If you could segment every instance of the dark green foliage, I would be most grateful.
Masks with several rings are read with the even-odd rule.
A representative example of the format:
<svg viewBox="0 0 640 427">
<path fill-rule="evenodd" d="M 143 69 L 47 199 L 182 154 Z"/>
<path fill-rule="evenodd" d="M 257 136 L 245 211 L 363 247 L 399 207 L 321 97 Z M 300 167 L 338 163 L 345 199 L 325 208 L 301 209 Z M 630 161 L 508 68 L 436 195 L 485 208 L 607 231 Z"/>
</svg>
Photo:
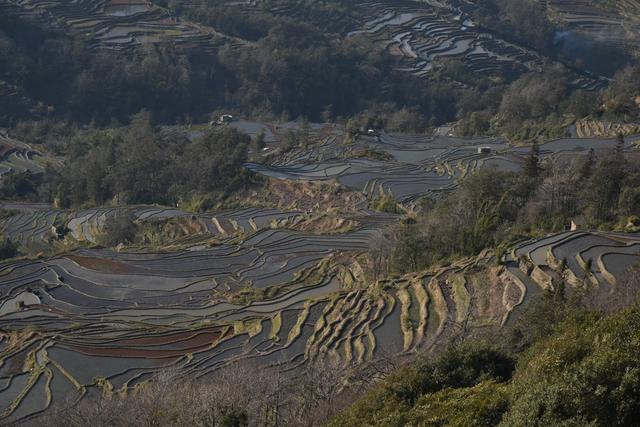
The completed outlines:
<svg viewBox="0 0 640 427">
<path fill-rule="evenodd" d="M 559 285 L 558 291 L 546 295 L 520 316 L 518 330 L 528 330 L 518 344 L 508 340 L 504 344 L 518 352 L 516 369 L 512 359 L 499 351 L 480 345 L 467 345 L 447 352 L 434 362 L 419 361 L 392 374 L 380 385 L 376 386 L 331 422 L 332 426 L 406 425 L 449 426 L 636 426 L 640 414 L 640 302 L 624 301 L 627 308 L 606 317 L 601 313 L 585 311 L 565 296 Z M 627 279 L 628 285 L 638 287 L 637 266 Z"/>
<path fill-rule="evenodd" d="M 425 258 L 429 248 L 429 243 L 425 236 L 419 230 L 416 224 L 409 224 L 402 227 L 399 234 L 399 238 L 392 255 L 392 264 L 395 270 L 400 271 L 416 271 L 426 264 Z"/>
<path fill-rule="evenodd" d="M 509 402 L 508 385 L 491 381 L 487 381 L 473 387 L 446 389 L 436 393 L 424 395 L 411 410 L 407 417 L 408 424 L 429 427 L 452 426 L 477 427 L 494 427 L 499 423 L 504 413 L 508 408 Z"/>
<path fill-rule="evenodd" d="M 596 315 L 580 316 L 564 324 L 558 333 L 537 343 L 519 360 L 517 373 L 514 378 L 511 407 L 504 419 L 503 425 L 508 426 L 530 425 L 534 426 L 555 425 L 636 426 L 640 411 L 640 335 L 640 307 L 636 306 L 607 318 L 600 318 Z"/>
<path fill-rule="evenodd" d="M 502 131 L 518 140 L 535 139 L 542 128 L 552 128 L 551 122 L 557 121 L 560 114 L 560 102 L 566 96 L 568 89 L 563 75 L 550 70 L 542 75 L 534 74 L 528 74 L 517 80 L 507 88 L 502 98 L 499 109 L 499 126 Z"/>
<path fill-rule="evenodd" d="M 202 68 L 196 74 L 197 60 L 173 48 L 147 46 L 130 54 L 113 52 L 91 53 L 82 42 L 44 27 L 40 27 L 10 14 L 3 14 L 0 20 L 0 79 L 21 88 L 27 97 L 44 104 L 44 112 L 70 115 L 78 121 L 87 122 L 110 123 L 111 119 L 126 120 L 128 116 L 144 108 L 152 110 L 157 117 L 164 120 L 189 112 L 194 107 L 202 107 L 203 96 L 216 96 L 213 91 L 217 68 L 213 59 L 209 59 L 208 74 Z M 19 111 L 15 111 L 9 121 L 21 118 Z"/>
<path fill-rule="evenodd" d="M 234 409 L 227 412 L 229 413 L 224 414 L 220 424 L 221 427 L 245 427 L 249 425 L 248 418 L 246 411 L 239 411 Z"/>
<path fill-rule="evenodd" d="M 540 160 L 540 151 L 538 146 L 535 143 L 531 148 L 530 153 L 526 160 L 524 168 L 524 174 L 530 178 L 534 178 L 538 177 L 541 171 Z"/>
<path fill-rule="evenodd" d="M 558 324 L 570 317 L 571 313 L 575 313 L 580 310 L 580 305 L 575 297 L 570 298 L 566 295 L 564 282 L 556 285 L 555 289 L 546 291 L 539 297 L 523 308 L 522 312 L 510 326 L 505 330 L 506 341 L 505 346 L 519 353 L 533 344 L 553 334 Z"/>
<path fill-rule="evenodd" d="M 508 39 L 522 43 L 547 54 L 553 53 L 553 42 L 555 30 L 554 26 L 549 20 L 543 6 L 533 0 L 481 0 L 476 2 L 477 7 L 474 12 L 476 20 L 482 25 Z"/>
<path fill-rule="evenodd" d="M 468 343 L 463 345 L 449 349 L 434 362 L 423 362 L 418 364 L 417 368 L 419 380 L 419 393 L 423 394 L 438 391 L 444 388 L 456 388 L 473 386 L 483 381 L 492 380 L 501 382 L 509 380 L 515 367 L 514 361 L 511 357 L 496 349 L 486 344 L 478 343 Z"/>
<path fill-rule="evenodd" d="M 24 199 L 35 195 L 38 187 L 42 181 L 42 177 L 27 171 L 28 172 L 13 172 L 4 177 L 0 186 L 0 197 L 6 199 Z"/>
<path fill-rule="evenodd" d="M 433 206 L 424 208 L 416 224 L 405 227 L 399 234 L 399 238 L 393 258 L 395 269 L 402 272 L 418 270 L 432 264 L 452 257 L 474 255 L 486 247 L 492 247 L 510 237 L 502 232 L 507 223 L 518 220 L 518 211 L 524 207 L 536 183 L 524 175 L 486 169 L 466 179 L 458 189 L 445 198 L 438 200 Z"/>
<path fill-rule="evenodd" d="M 395 372 L 382 385 L 376 386 L 347 411 L 336 418 L 330 425 L 337 426 L 354 426 L 377 425 L 383 419 L 382 425 L 404 425 L 407 420 L 407 412 L 419 402 L 422 396 L 452 388 L 462 388 L 475 386 L 486 381 L 503 382 L 510 379 L 515 366 L 514 359 L 488 345 L 477 343 L 473 343 L 451 348 L 434 361 L 424 360 Z"/>
<path fill-rule="evenodd" d="M 204 136 L 191 142 L 187 138 L 173 137 L 168 139 L 162 136 L 153 125 L 149 114 L 139 114 L 134 117 L 130 126 L 113 131 L 92 131 L 79 135 L 72 141 L 70 149 L 71 159 L 68 165 L 55 172 L 54 176 L 47 177 L 47 182 L 55 182 L 54 195 L 62 206 L 78 206 L 84 204 L 102 204 L 112 200 L 122 204 L 155 203 L 170 205 L 188 201 L 191 196 L 206 194 L 216 199 L 227 197 L 231 192 L 252 185 L 253 177 L 243 166 L 246 161 L 250 137 L 230 127 L 209 130 Z"/>
<path fill-rule="evenodd" d="M 12 258 L 18 255 L 18 250 L 16 246 L 13 241 L 0 235 L 0 260 L 4 260 L 7 259 Z"/>
<path fill-rule="evenodd" d="M 108 220 L 102 232 L 101 243 L 107 246 L 115 246 L 119 244 L 129 244 L 133 242 L 136 236 L 138 228 L 135 222 L 135 216 L 132 214 L 123 212 Z"/>
<path fill-rule="evenodd" d="M 640 66 L 629 66 L 619 70 L 615 75 L 604 95 L 605 99 L 604 107 L 605 109 L 604 114 L 605 118 L 612 120 L 637 122 L 640 118 L 640 105 L 639 101 L 640 91 Z"/>
<path fill-rule="evenodd" d="M 568 98 L 566 108 L 567 112 L 574 115 L 578 118 L 583 118 L 592 114 L 598 110 L 599 106 L 600 97 L 598 93 L 581 90 L 577 90 Z"/>
<path fill-rule="evenodd" d="M 126 122 L 129 116 L 143 109 L 151 111 L 160 122 L 201 119 L 214 109 L 238 110 L 245 114 L 290 118 L 302 116 L 316 121 L 348 116 L 373 106 L 388 104 L 390 110 L 401 110 L 402 105 L 412 109 L 415 115 L 400 115 L 395 119 L 400 129 L 421 121 L 421 115 L 429 116 L 435 123 L 454 119 L 455 105 L 449 85 L 424 85 L 421 79 L 396 72 L 394 58 L 363 37 L 337 38 L 318 26 L 320 21 L 338 24 L 341 20 L 327 17 L 342 16 L 347 19 L 353 8 L 352 4 L 307 2 L 309 7 L 300 8 L 309 16 L 297 19 L 265 13 L 240 14 L 227 6 L 221 7 L 213 1 L 191 6 L 183 4 L 178 12 L 192 19 L 213 24 L 222 31 L 253 41 L 251 46 L 238 50 L 227 46 L 214 53 L 205 53 L 166 46 L 142 46 L 130 52 L 91 53 L 80 42 L 63 35 L 31 25 L 14 16 L 0 16 L 0 79 L 23 88 L 26 96 L 42 103 L 49 114 L 83 123 L 109 124 L 113 121 Z M 28 116 L 18 108 L 3 121 L 10 123 Z"/>
</svg>

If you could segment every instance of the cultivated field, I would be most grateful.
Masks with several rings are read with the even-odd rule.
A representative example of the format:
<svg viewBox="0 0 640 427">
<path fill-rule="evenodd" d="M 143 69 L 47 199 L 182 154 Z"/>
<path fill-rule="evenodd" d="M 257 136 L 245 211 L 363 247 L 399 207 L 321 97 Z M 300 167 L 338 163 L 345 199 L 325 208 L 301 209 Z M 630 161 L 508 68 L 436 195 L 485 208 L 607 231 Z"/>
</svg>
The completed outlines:
<svg viewBox="0 0 640 427">
<path fill-rule="evenodd" d="M 375 281 L 366 276 L 368 253 L 400 216 L 373 212 L 360 205 L 352 207 L 349 225 L 330 234 L 314 232 L 309 212 L 255 208 L 200 214 L 156 206 L 99 208 L 76 211 L 55 209 L 47 205 L 6 203 L 2 207 L 15 213 L 1 222 L 3 233 L 25 244 L 52 244 L 51 226 L 67 228 L 67 238 L 87 247 L 32 259 L 21 259 L 0 264 L 0 411 L 4 423 L 32 418 L 54 405 L 100 393 L 127 392 L 167 368 L 190 378 L 200 378 L 239 361 L 293 375 L 310 360 L 329 361 L 345 366 L 358 366 L 390 356 L 407 356 L 440 348 L 449 341 L 510 323 L 521 306 L 561 277 L 574 286 L 591 286 L 609 293 L 640 252 L 640 235 L 590 232 L 566 232 L 517 245 L 499 266 L 491 251 L 435 270 Z M 247 165 L 253 170 L 283 180 L 318 181 L 334 180 L 373 197 L 389 193 L 409 207 L 419 196 L 435 196 L 456 186 L 460 178 L 484 166 L 517 171 L 530 148 L 512 146 L 500 139 L 464 139 L 383 133 L 378 136 L 362 136 L 346 145 L 341 127 L 311 125 L 320 140 L 282 155 L 264 155 L 264 162 Z M 173 246 L 151 251 L 135 247 L 116 251 L 95 246 L 106 224 L 122 212 L 130 213 L 138 224 L 171 224 L 178 238 Z M 564 139 L 541 145 L 542 157 L 577 156 L 592 148 L 598 153 L 616 145 L 611 139 Z M 280 131 L 298 125 L 271 125 L 242 122 L 236 126 L 273 129 L 267 146 L 277 153 Z M 635 156 L 634 138 L 629 138 L 624 152 Z"/>
<path fill-rule="evenodd" d="M 43 172 L 47 162 L 51 164 L 59 164 L 60 160 L 50 157 L 46 157 L 41 153 L 27 144 L 5 135 L 0 131 L 0 179 L 7 174 L 13 172 L 27 172 L 38 173 Z"/>
<path fill-rule="evenodd" d="M 212 29 L 188 22 L 183 22 L 173 17 L 164 9 L 142 0 L 93 0 L 49 1 L 29 0 L 25 1 L 7 0 L 0 3 L 0 13 L 15 14 L 65 31 L 84 40 L 91 49 L 127 50 L 133 47 L 149 43 L 168 43 L 186 48 L 210 51 L 226 41 L 234 43 L 233 39 L 222 35 Z"/>
<path fill-rule="evenodd" d="M 344 144 L 344 135 L 335 130 L 330 135 L 322 137 L 320 142 L 288 153 L 266 164 L 251 163 L 246 166 L 255 172 L 278 179 L 306 181 L 327 181 L 336 180 L 347 187 L 361 191 L 372 199 L 389 194 L 402 203 L 409 203 L 422 196 L 434 196 L 455 186 L 457 180 L 484 167 L 508 171 L 520 170 L 531 147 L 513 147 L 503 139 L 481 138 L 428 137 L 424 135 L 392 134 L 383 132 L 378 136 L 360 136 L 354 143 Z M 568 158 L 587 153 L 591 148 L 598 153 L 614 148 L 615 138 L 588 138 L 584 139 L 561 139 L 548 142 L 539 146 L 543 158 Z M 629 137 L 625 149 L 628 155 L 636 155 L 635 144 L 640 138 Z"/>
</svg>

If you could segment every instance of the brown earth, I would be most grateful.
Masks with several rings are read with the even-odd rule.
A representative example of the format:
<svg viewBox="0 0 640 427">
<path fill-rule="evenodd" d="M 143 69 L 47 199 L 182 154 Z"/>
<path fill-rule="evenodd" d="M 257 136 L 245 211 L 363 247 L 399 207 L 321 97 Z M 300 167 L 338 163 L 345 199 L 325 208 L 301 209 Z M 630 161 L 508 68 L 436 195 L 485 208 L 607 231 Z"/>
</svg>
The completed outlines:
<svg viewBox="0 0 640 427">
<path fill-rule="evenodd" d="M 266 183 L 259 189 L 252 189 L 238 194 L 228 201 L 223 207 L 234 208 L 238 206 L 247 207 L 270 207 L 288 210 L 294 209 L 308 212 L 333 210 L 342 211 L 353 211 L 355 205 L 366 200 L 365 196 L 359 192 L 352 191 L 337 183 L 331 182 L 297 182 L 281 180 L 266 177 Z"/>
<path fill-rule="evenodd" d="M 187 354 L 205 350 L 220 339 L 221 334 L 218 330 L 214 332 L 207 332 L 198 334 L 181 342 L 178 348 L 162 349 L 146 349 L 122 347 L 95 347 L 76 345 L 67 345 L 72 350 L 87 355 L 93 356 L 156 359 L 177 358 Z"/>
<path fill-rule="evenodd" d="M 126 274 L 132 273 L 134 268 L 124 263 L 115 260 L 94 258 L 75 255 L 67 255 L 66 258 L 76 263 L 82 267 L 96 271 L 105 273 Z"/>
</svg>

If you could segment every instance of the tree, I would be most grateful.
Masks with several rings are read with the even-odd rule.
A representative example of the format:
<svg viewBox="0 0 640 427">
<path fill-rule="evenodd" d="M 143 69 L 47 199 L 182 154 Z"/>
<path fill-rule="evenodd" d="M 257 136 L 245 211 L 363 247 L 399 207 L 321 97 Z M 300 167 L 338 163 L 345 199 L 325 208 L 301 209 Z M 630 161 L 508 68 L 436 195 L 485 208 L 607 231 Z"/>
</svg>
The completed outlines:
<svg viewBox="0 0 640 427">
<path fill-rule="evenodd" d="M 537 144 L 535 142 L 531 147 L 530 153 L 525 162 L 523 172 L 527 177 L 532 178 L 537 178 L 540 174 L 541 170 L 540 161 L 540 150 Z"/>
<path fill-rule="evenodd" d="M 390 258 L 393 251 L 393 245 L 392 236 L 381 231 L 377 231 L 372 240 L 371 240 L 369 253 L 372 261 L 372 272 L 373 280 L 375 281 L 389 274 Z"/>
<path fill-rule="evenodd" d="M 393 264 L 396 270 L 403 272 L 412 271 L 418 271 L 424 264 L 426 260 L 425 253 L 428 247 L 428 242 L 424 235 L 422 235 L 415 225 L 407 225 L 402 228 L 395 248 L 392 257 Z"/>
<path fill-rule="evenodd" d="M 616 156 L 622 156 L 624 151 L 625 145 L 625 138 L 623 133 L 619 132 L 616 137 L 616 143 L 615 150 L 614 152 Z"/>
<path fill-rule="evenodd" d="M 23 172 L 13 172 L 4 177 L 0 186 L 0 197 L 9 199 L 16 198 L 24 198 L 35 194 L 41 180 L 41 176 L 32 173 L 28 171 Z"/>
<path fill-rule="evenodd" d="M 125 212 L 119 212 L 112 218 L 107 220 L 100 239 L 99 239 L 101 243 L 107 246 L 115 246 L 119 244 L 129 244 L 134 241 L 137 233 L 137 227 L 133 213 L 127 211 Z"/>
<path fill-rule="evenodd" d="M 595 151 L 592 147 L 584 158 L 580 164 L 578 174 L 580 181 L 583 181 L 589 178 L 591 175 L 596 162 L 595 155 Z"/>
<path fill-rule="evenodd" d="M 256 135 L 252 141 L 252 150 L 254 151 L 254 155 L 259 155 L 266 146 L 266 138 L 265 134 L 264 129 L 261 129 L 259 133 Z"/>
<path fill-rule="evenodd" d="M 611 220 L 619 201 L 619 197 L 622 190 L 625 177 L 627 174 L 627 166 L 625 158 L 617 153 L 615 149 L 606 155 L 598 162 L 589 182 L 585 188 L 587 204 L 587 209 L 595 219 L 602 222 Z"/>
<path fill-rule="evenodd" d="M 7 259 L 12 258 L 18 255 L 18 250 L 14 242 L 10 238 L 5 238 L 0 234 L 0 260 L 3 260 Z"/>
</svg>

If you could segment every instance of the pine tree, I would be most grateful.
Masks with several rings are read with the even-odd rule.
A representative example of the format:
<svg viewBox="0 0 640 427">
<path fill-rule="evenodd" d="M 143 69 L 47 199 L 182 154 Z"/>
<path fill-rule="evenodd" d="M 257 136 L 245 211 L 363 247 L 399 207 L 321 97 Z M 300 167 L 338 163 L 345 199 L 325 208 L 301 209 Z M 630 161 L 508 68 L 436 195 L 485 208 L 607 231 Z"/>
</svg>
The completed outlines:
<svg viewBox="0 0 640 427">
<path fill-rule="evenodd" d="M 579 171 L 579 178 L 582 180 L 589 178 L 591 176 L 595 162 L 595 149 L 591 148 L 588 154 L 580 166 Z"/>
<path fill-rule="evenodd" d="M 624 136 L 621 132 L 617 134 L 615 152 L 616 156 L 622 156 L 624 150 L 625 144 L 625 140 Z"/>
<path fill-rule="evenodd" d="M 531 147 L 531 150 L 524 167 L 524 174 L 531 178 L 535 178 L 539 176 L 541 171 L 540 162 L 540 150 L 537 144 L 533 143 L 535 144 Z"/>
</svg>

